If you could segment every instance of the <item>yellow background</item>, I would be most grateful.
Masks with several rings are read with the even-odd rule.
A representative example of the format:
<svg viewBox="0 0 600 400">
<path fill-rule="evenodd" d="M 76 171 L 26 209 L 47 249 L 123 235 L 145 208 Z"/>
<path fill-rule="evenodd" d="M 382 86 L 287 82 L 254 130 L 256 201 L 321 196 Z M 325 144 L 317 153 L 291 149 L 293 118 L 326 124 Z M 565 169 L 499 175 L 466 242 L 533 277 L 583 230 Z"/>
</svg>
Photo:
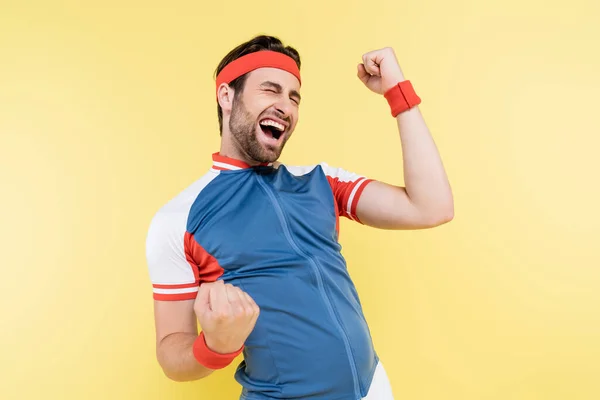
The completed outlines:
<svg viewBox="0 0 600 400">
<path fill-rule="evenodd" d="M 235 365 L 200 382 L 177 384 L 164 378 L 155 359 L 151 288 L 143 249 L 149 221 L 159 207 L 206 171 L 219 144 L 213 77 L 215 66 L 231 48 L 259 33 L 274 34 L 301 51 L 303 66 L 301 121 L 281 160 L 295 165 L 322 161 L 392 183 L 402 183 L 400 142 L 385 100 L 368 91 L 354 75 L 362 53 L 392 45 L 404 71 L 424 100 L 421 108 L 438 145 L 453 186 L 457 211 L 454 222 L 433 230 L 410 232 L 375 231 L 344 220 L 340 238 L 378 348 L 398 399 L 575 400 L 600 398 L 600 335 L 599 179 L 600 7 L 596 0 L 544 1 L 325 1 L 299 1 L 43 2 L 0 2 L 0 267 L 1 334 L 0 399 L 235 399 L 240 389 L 231 376 Z"/>
</svg>

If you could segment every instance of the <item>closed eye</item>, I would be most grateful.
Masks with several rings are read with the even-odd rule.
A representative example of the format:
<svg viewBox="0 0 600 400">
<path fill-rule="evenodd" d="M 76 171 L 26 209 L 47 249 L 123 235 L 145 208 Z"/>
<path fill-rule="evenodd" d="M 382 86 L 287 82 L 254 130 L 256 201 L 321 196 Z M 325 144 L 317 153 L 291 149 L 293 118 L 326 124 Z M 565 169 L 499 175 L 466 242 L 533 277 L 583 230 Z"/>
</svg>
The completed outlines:
<svg viewBox="0 0 600 400">
<path fill-rule="evenodd" d="M 267 92 L 275 94 L 281 94 L 283 90 L 282 86 L 280 84 L 268 81 L 267 82 L 263 82 L 261 85 L 261 89 L 265 92 Z M 290 99 L 298 106 L 299 106 L 301 97 L 300 98 L 300 94 L 296 91 L 294 90 L 289 94 L 291 95 Z"/>
</svg>

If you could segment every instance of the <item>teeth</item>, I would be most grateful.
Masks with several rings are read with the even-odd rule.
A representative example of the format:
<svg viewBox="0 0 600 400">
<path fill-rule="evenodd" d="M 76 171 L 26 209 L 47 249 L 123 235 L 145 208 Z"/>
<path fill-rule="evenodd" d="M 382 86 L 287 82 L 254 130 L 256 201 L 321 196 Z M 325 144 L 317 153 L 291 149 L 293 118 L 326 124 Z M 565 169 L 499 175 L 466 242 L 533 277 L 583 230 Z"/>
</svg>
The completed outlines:
<svg viewBox="0 0 600 400">
<path fill-rule="evenodd" d="M 260 122 L 260 124 L 264 126 L 272 126 L 279 130 L 281 132 L 283 132 L 285 128 L 285 126 L 279 123 L 269 119 L 267 119 Z"/>
</svg>

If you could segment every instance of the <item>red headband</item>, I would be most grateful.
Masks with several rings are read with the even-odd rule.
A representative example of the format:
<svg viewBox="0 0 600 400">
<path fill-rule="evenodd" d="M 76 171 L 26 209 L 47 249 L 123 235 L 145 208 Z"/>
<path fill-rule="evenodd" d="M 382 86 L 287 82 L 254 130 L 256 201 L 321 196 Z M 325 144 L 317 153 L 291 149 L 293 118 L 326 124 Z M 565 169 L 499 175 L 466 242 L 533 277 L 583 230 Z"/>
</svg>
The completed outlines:
<svg viewBox="0 0 600 400">
<path fill-rule="evenodd" d="M 292 74 L 300 81 L 300 73 L 297 65 L 294 59 L 282 53 L 268 50 L 264 50 L 251 53 L 241 57 L 233 61 L 224 67 L 217 77 L 216 84 L 217 91 L 221 83 L 230 83 L 235 79 L 243 75 L 256 69 L 266 67 L 277 68 L 288 72 Z"/>
</svg>

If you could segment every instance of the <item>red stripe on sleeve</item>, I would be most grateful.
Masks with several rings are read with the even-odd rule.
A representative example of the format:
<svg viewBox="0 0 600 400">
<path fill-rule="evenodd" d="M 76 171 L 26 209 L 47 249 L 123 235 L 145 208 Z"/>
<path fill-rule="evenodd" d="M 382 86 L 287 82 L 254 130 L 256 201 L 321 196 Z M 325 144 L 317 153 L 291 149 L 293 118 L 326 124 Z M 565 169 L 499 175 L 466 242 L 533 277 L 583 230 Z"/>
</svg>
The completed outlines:
<svg viewBox="0 0 600 400">
<path fill-rule="evenodd" d="M 334 178 L 328 175 L 327 178 L 332 189 L 337 206 L 339 210 L 339 215 L 356 220 L 357 222 L 361 222 L 356 215 L 356 209 L 361 195 L 364 189 L 369 182 L 373 181 L 373 179 L 361 178 L 354 181 L 349 181 L 345 182 L 341 181 L 336 177 Z M 350 205 L 350 209 L 348 209 L 348 204 L 352 195 L 353 195 L 352 202 Z M 352 193 L 357 185 L 360 185 L 354 194 Z"/>
<path fill-rule="evenodd" d="M 189 293 L 169 294 L 165 294 L 153 293 L 153 297 L 155 300 L 168 301 L 172 301 L 191 300 L 195 299 L 197 296 L 197 291 Z"/>
<path fill-rule="evenodd" d="M 353 198 L 350 211 L 351 217 L 358 222 L 362 224 L 356 213 L 359 200 L 362 193 L 368 184 L 374 180 L 372 179 L 362 179 L 355 183 L 360 185 L 360 186 L 356 191 Z M 354 185 L 353 188 L 354 190 Z"/>
<path fill-rule="evenodd" d="M 196 283 L 182 284 L 153 284 L 153 287 L 159 289 L 176 289 L 189 288 L 198 286 L 198 285 L 197 281 Z"/>
</svg>

